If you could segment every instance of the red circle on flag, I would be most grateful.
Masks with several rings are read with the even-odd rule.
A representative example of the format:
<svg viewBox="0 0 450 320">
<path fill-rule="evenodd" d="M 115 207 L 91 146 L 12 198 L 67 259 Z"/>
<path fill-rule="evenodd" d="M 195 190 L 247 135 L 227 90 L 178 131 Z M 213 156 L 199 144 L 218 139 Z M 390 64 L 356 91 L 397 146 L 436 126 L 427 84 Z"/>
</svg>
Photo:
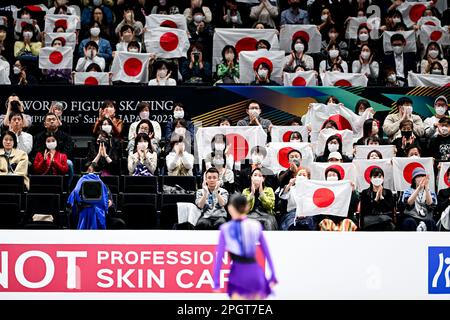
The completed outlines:
<svg viewBox="0 0 450 320">
<path fill-rule="evenodd" d="M 450 83 L 446 83 L 448 84 L 443 85 L 443 87 L 450 87 Z"/>
<path fill-rule="evenodd" d="M 61 63 L 63 61 L 63 57 L 62 53 L 58 51 L 55 51 L 51 53 L 50 52 L 49 59 L 51 63 L 56 65 Z"/>
<path fill-rule="evenodd" d="M 87 77 L 84 82 L 85 85 L 98 85 L 98 81 L 95 77 L 89 76 L 91 77 Z"/>
<path fill-rule="evenodd" d="M 450 187 L 450 184 L 448 172 L 444 174 L 444 181 L 447 186 Z"/>
<path fill-rule="evenodd" d="M 423 24 L 426 25 L 436 26 L 436 24 L 432 21 L 428 21 Z"/>
<path fill-rule="evenodd" d="M 423 169 L 425 169 L 422 164 L 421 164 L 417 162 L 413 162 L 406 165 L 403 171 L 403 176 L 406 182 L 407 181 L 410 185 L 412 182 L 412 173 L 415 168 L 419 167 Z"/>
<path fill-rule="evenodd" d="M 379 166 L 373 165 L 371 166 L 370 166 L 366 169 L 364 173 L 364 177 L 366 181 L 366 182 L 370 184 L 371 180 L 370 182 L 370 174 L 371 170 L 375 168 L 379 168 L 382 169 Z"/>
<path fill-rule="evenodd" d="M 351 125 L 349 121 L 344 117 L 341 115 L 332 115 L 326 120 L 333 120 L 338 126 L 338 130 L 343 130 L 347 129 L 349 130 L 353 130 Z M 341 141 L 343 141 L 342 139 L 342 135 L 341 137 Z"/>
<path fill-rule="evenodd" d="M 292 85 L 295 86 L 306 86 L 306 80 L 302 77 L 298 76 L 300 77 L 297 77 L 292 81 Z"/>
<path fill-rule="evenodd" d="M 328 167 L 327 168 L 327 169 L 331 168 L 335 169 L 340 173 L 341 179 L 342 181 L 345 177 L 345 171 L 342 166 L 338 165 L 332 165 Z"/>
<path fill-rule="evenodd" d="M 442 36 L 442 32 L 438 30 L 434 30 L 436 31 L 432 31 L 430 35 L 430 40 L 434 41 L 438 41 Z"/>
<path fill-rule="evenodd" d="M 302 38 L 305 42 L 309 42 L 310 38 L 309 34 L 305 31 L 301 30 L 302 31 L 298 31 L 293 34 L 292 39 L 293 40 L 298 38 Z"/>
<path fill-rule="evenodd" d="M 333 191 L 327 188 L 318 188 L 318 189 L 314 191 L 313 198 L 313 202 L 316 206 L 320 208 L 324 208 L 329 206 L 334 202 L 335 198 Z"/>
<path fill-rule="evenodd" d="M 164 20 L 166 21 L 161 22 L 160 26 L 163 27 L 176 28 L 174 29 L 178 28 L 177 24 L 174 21 L 168 20 Z"/>
<path fill-rule="evenodd" d="M 179 43 L 179 41 L 178 37 L 175 33 L 171 32 L 167 32 L 160 36 L 160 47 L 164 50 L 169 52 L 174 50 L 178 47 Z"/>
<path fill-rule="evenodd" d="M 23 267 L 23 273 L 26 279 L 31 282 L 39 282 L 43 280 L 45 276 L 46 272 L 46 265 L 43 259 L 39 257 L 35 256 L 32 256 L 27 259 L 26 259 L 24 264 Z"/>
<path fill-rule="evenodd" d="M 241 51 L 256 51 L 256 45 L 258 41 L 254 38 L 250 37 L 245 37 L 236 42 L 235 47 L 238 56 Z"/>
<path fill-rule="evenodd" d="M 27 22 L 23 21 L 21 23 L 21 27 L 23 27 L 28 24 Z"/>
<path fill-rule="evenodd" d="M 34 12 L 39 12 L 43 11 L 41 7 L 36 5 L 30 5 L 26 6 L 27 9 Z"/>
<path fill-rule="evenodd" d="M 142 70 L 142 63 L 139 59 L 135 58 L 129 58 L 129 59 L 125 61 L 123 68 L 126 75 L 132 77 L 136 76 L 140 74 Z"/>
<path fill-rule="evenodd" d="M 256 70 L 261 63 L 266 63 L 269 67 L 270 72 L 274 71 L 273 70 L 273 65 L 270 59 L 269 59 L 265 57 L 261 57 L 257 59 L 256 59 L 254 63 L 253 64 L 253 69 Z"/>
<path fill-rule="evenodd" d="M 60 20 L 56 20 L 54 24 L 56 29 L 58 27 L 63 27 L 66 31 L 68 26 L 67 20 L 63 19 L 58 19 Z"/>
<path fill-rule="evenodd" d="M 352 86 L 351 82 L 347 80 L 341 79 L 342 80 L 337 80 L 334 84 L 334 86 Z"/>
<path fill-rule="evenodd" d="M 287 156 L 287 154 L 294 148 L 290 147 L 286 147 L 281 149 L 280 149 L 278 153 L 278 160 L 279 164 L 285 168 L 289 168 L 290 166 L 289 160 Z"/>
<path fill-rule="evenodd" d="M 233 134 L 227 134 L 226 137 L 227 144 L 230 145 L 231 154 L 233 155 L 235 161 L 240 161 L 246 158 L 248 154 L 249 149 L 249 145 L 246 139 L 241 135 L 232 133 Z"/>
<path fill-rule="evenodd" d="M 422 17 L 423 13 L 426 9 L 426 6 L 422 4 L 418 4 L 414 5 L 410 8 L 409 15 L 410 20 L 414 22 L 415 23 Z"/>
<path fill-rule="evenodd" d="M 284 133 L 282 139 L 283 142 L 290 142 L 290 135 L 291 135 L 293 131 L 288 131 Z"/>
</svg>

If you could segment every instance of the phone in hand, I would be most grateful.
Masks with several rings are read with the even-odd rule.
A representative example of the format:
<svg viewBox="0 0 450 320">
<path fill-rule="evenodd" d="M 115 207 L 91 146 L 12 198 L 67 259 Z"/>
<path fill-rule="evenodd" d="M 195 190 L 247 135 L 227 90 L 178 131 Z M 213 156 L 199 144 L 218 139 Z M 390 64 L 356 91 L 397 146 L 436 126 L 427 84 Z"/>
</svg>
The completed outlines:
<svg viewBox="0 0 450 320">
<path fill-rule="evenodd" d="M 199 52 L 195 52 L 193 53 L 194 57 L 194 61 L 197 62 L 199 61 L 200 53 Z"/>
</svg>

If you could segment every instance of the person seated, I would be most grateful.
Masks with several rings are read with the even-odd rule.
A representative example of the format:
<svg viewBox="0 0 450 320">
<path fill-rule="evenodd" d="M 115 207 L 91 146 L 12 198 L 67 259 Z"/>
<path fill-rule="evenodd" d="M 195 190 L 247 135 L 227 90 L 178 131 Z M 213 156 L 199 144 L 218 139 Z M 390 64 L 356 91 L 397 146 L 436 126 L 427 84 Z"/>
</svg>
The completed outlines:
<svg viewBox="0 0 450 320">
<path fill-rule="evenodd" d="M 95 41 L 91 41 L 86 43 L 84 50 L 84 56 L 79 58 L 75 69 L 77 73 L 78 72 L 86 72 L 88 67 L 93 63 L 98 64 L 96 65 L 100 66 L 102 73 L 105 69 L 105 59 L 97 55 L 99 48 L 96 42 Z"/>
<path fill-rule="evenodd" d="M 180 72 L 185 83 L 207 83 L 211 81 L 212 72 L 212 68 L 210 63 L 205 60 L 203 46 L 200 42 L 192 43 L 187 53 L 187 58 L 181 58 Z"/>
<path fill-rule="evenodd" d="M 291 45 L 291 53 L 286 56 L 285 59 L 284 72 L 295 72 L 294 68 L 300 65 L 304 66 L 305 69 L 310 70 L 314 70 L 314 61 L 312 57 L 305 52 L 308 52 L 308 41 L 299 36 L 293 39 Z"/>
<path fill-rule="evenodd" d="M 439 120 L 448 116 L 448 101 L 445 96 L 441 95 L 436 98 L 433 105 L 435 113 L 433 116 L 427 118 L 423 121 L 424 125 L 425 136 L 428 138 L 435 136 L 437 136 L 438 132 L 437 127 L 438 129 L 439 123 L 438 125 Z"/>
<path fill-rule="evenodd" d="M 30 115 L 24 113 L 24 107 L 23 103 L 17 95 L 13 93 L 7 98 L 6 103 L 6 114 L 4 114 L 0 115 L 0 125 L 3 129 L 8 128 L 10 124 L 9 121 L 9 117 L 11 113 L 21 113 L 23 116 L 23 129 L 25 130 L 30 128 L 32 124 L 32 119 Z"/>
<path fill-rule="evenodd" d="M 67 155 L 56 150 L 57 145 L 58 143 L 56 138 L 53 133 L 48 133 L 46 140 L 46 148 L 38 152 L 34 161 L 33 167 L 34 173 L 41 175 L 64 175 L 68 173 L 68 168 Z"/>
<path fill-rule="evenodd" d="M 22 63 L 19 59 L 14 62 L 13 68 L 13 72 L 10 76 L 10 80 L 12 85 L 18 85 L 22 86 L 29 85 L 34 85 L 38 84 L 38 81 L 35 76 L 28 72 L 28 68 L 26 64 Z"/>
<path fill-rule="evenodd" d="M 158 60 L 160 61 L 157 61 L 153 64 L 154 74 L 151 78 L 148 84 L 150 86 L 176 86 L 176 83 L 177 84 L 175 79 L 171 78 L 172 72 L 167 62 L 162 60 Z"/>
<path fill-rule="evenodd" d="M 161 139 L 161 127 L 157 121 L 150 120 L 150 116 L 151 106 L 148 102 L 144 101 L 141 101 L 137 106 L 136 110 L 139 116 L 139 120 L 136 121 L 131 124 L 129 128 L 128 139 L 130 141 L 135 139 L 135 135 L 140 132 L 136 131 L 138 125 L 140 124 L 141 120 L 149 120 L 153 128 L 154 134 L 154 139 L 158 142 L 158 144 Z"/>
<path fill-rule="evenodd" d="M 419 144 L 418 138 L 414 135 L 413 129 L 414 123 L 410 120 L 401 120 L 399 127 L 400 127 L 401 137 L 396 138 L 392 143 L 396 148 L 396 157 L 406 157 L 406 150 L 409 146 L 414 145 L 418 146 Z"/>
<path fill-rule="evenodd" d="M 324 155 L 319 156 L 316 158 L 316 162 L 327 162 L 329 157 L 330 153 L 334 152 L 338 152 L 341 155 L 343 162 L 351 162 L 351 160 L 348 156 L 343 154 L 343 147 L 341 137 L 337 135 L 331 135 L 327 140 L 325 144 L 325 148 L 323 154 Z"/>
<path fill-rule="evenodd" d="M 150 140 L 150 144 L 149 148 L 158 155 L 159 155 L 160 151 L 159 145 L 157 140 L 154 138 L 155 134 L 153 126 L 153 121 L 151 121 L 147 119 L 142 119 L 139 123 L 135 129 L 135 134 L 133 138 L 128 142 L 127 149 L 129 155 L 134 153 L 135 147 L 135 139 L 139 134 L 143 134 L 147 135 Z"/>
<path fill-rule="evenodd" d="M 379 137 L 380 131 L 380 127 L 379 121 L 371 118 L 364 121 L 363 128 L 363 136 L 355 143 L 358 145 L 366 145 L 368 138 L 372 136 L 376 136 Z"/>
<path fill-rule="evenodd" d="M 211 148 L 212 152 L 206 155 L 204 159 L 206 169 L 212 166 L 212 160 L 215 154 L 224 154 L 226 158 L 225 161 L 227 163 L 226 167 L 232 171 L 234 167 L 234 158 L 232 153 L 230 149 L 230 145 L 227 142 L 226 136 L 223 134 L 216 134 L 213 138 L 211 142 Z"/>
<path fill-rule="evenodd" d="M 119 175 L 120 171 L 119 155 L 120 153 L 120 145 L 117 139 L 111 138 L 104 130 L 100 130 L 97 135 L 93 143 L 90 144 L 87 160 L 91 165 L 95 172 L 99 172 L 100 174 L 105 176 L 114 175 Z"/>
<path fill-rule="evenodd" d="M 226 45 L 222 50 L 222 62 L 217 65 L 217 77 L 219 81 L 222 81 L 222 83 L 239 83 L 239 64 L 237 60 L 238 59 L 238 55 L 235 48 L 230 45 Z"/>
<path fill-rule="evenodd" d="M 27 190 L 29 189 L 28 166 L 28 155 L 24 151 L 17 149 L 17 140 L 16 136 L 13 132 L 9 131 L 5 131 L 0 138 L 1 143 L 0 150 L 0 175 L 18 175 L 24 177 L 24 185 Z"/>
<path fill-rule="evenodd" d="M 149 135 L 145 133 L 138 133 L 135 139 L 133 150 L 128 157 L 128 170 L 130 175 L 137 176 L 151 176 L 156 175 L 157 163 L 157 153 L 153 149 L 151 141 Z"/>
<path fill-rule="evenodd" d="M 245 165 L 240 172 L 239 177 L 238 184 L 235 188 L 242 191 L 245 187 L 251 184 L 251 174 L 256 168 L 260 169 L 263 173 L 265 177 L 265 185 L 273 190 L 277 190 L 279 183 L 277 177 L 273 171 L 269 168 L 263 165 L 264 160 L 267 156 L 267 152 L 265 146 L 254 146 L 250 151 L 250 165 Z"/>
<path fill-rule="evenodd" d="M 250 83 L 250 85 L 277 86 L 281 85 L 275 81 L 271 79 L 272 70 L 270 66 L 266 63 L 262 62 L 257 65 L 254 67 L 255 80 Z"/>
<path fill-rule="evenodd" d="M 224 151 L 213 151 L 211 154 L 211 166 L 217 169 L 219 173 L 219 185 L 231 193 L 235 192 L 235 184 L 234 186 L 235 179 L 233 171 L 227 165 L 227 157 Z"/>
<path fill-rule="evenodd" d="M 9 128 L 11 132 L 15 133 L 18 142 L 17 149 L 24 151 L 28 154 L 32 151 L 33 145 L 33 136 L 28 133 L 23 131 L 23 127 L 24 117 L 22 113 L 15 113 L 13 112 L 9 114 L 9 124 L 10 122 Z"/>
<path fill-rule="evenodd" d="M 438 162 L 449 161 L 450 159 L 449 146 L 450 148 L 450 118 L 446 117 L 440 119 L 438 123 L 438 128 L 437 132 L 438 132 L 437 136 L 431 138 L 428 150 L 430 155 Z"/>
<path fill-rule="evenodd" d="M 168 171 L 168 176 L 193 176 L 194 156 L 186 150 L 183 136 L 175 134 L 172 138 L 170 142 L 171 148 L 172 151 L 167 155 L 166 159 L 166 163 Z"/>
<path fill-rule="evenodd" d="M 439 62 L 443 69 L 443 74 L 446 75 L 448 74 L 448 64 L 447 60 L 443 57 L 443 53 L 441 47 L 437 42 L 432 41 L 428 43 L 428 44 L 423 58 L 420 65 L 420 70 L 422 74 L 435 74 L 434 69 L 430 69 L 433 62 Z M 440 69 L 437 74 L 441 74 Z"/>
<path fill-rule="evenodd" d="M 302 159 L 302 155 L 301 152 L 295 149 L 291 149 L 287 154 L 287 156 L 289 164 L 289 168 L 283 171 L 279 172 L 278 176 L 278 180 L 280 188 L 282 189 L 290 182 L 292 178 L 295 178 L 298 174 L 299 170 L 302 169 L 301 164 Z"/>
<path fill-rule="evenodd" d="M 246 112 L 248 116 L 243 119 L 239 120 L 236 125 L 239 126 L 252 126 L 256 125 L 262 127 L 266 133 L 270 133 L 270 132 L 272 125 L 271 121 L 260 116 L 261 112 L 261 107 L 259 102 L 255 100 L 249 100 L 246 105 Z"/>
<path fill-rule="evenodd" d="M 120 138 L 123 127 L 123 121 L 116 116 L 116 112 L 117 108 L 115 102 L 111 100 L 105 100 L 101 106 L 99 110 L 99 116 L 94 126 L 93 131 L 93 135 L 97 135 L 100 130 L 103 124 L 102 120 L 105 118 L 111 119 L 112 123 L 112 131 L 111 135 L 116 138 Z"/>
</svg>

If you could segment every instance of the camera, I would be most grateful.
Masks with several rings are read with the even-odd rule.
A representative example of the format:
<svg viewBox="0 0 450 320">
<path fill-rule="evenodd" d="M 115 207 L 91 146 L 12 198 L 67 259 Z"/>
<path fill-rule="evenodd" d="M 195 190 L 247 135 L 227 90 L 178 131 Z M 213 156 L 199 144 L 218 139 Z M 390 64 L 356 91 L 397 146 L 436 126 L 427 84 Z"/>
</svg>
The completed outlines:
<svg viewBox="0 0 450 320">
<path fill-rule="evenodd" d="M 300 166 L 300 162 L 299 159 L 293 159 L 292 162 L 294 164 L 298 167 Z"/>
<path fill-rule="evenodd" d="M 10 102 L 11 111 L 15 113 L 21 113 L 20 108 L 20 102 L 15 100 L 14 100 Z"/>
</svg>

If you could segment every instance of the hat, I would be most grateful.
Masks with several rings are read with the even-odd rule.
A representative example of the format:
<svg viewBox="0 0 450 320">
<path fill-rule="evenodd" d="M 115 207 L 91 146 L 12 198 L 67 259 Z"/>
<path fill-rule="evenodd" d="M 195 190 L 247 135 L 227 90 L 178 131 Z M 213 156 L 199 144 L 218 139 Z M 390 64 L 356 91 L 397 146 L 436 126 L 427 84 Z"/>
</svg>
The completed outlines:
<svg viewBox="0 0 450 320">
<path fill-rule="evenodd" d="M 342 160 L 342 155 L 338 152 L 334 151 L 336 152 L 331 152 L 328 157 L 328 160 L 334 158 L 340 160 Z"/>
<path fill-rule="evenodd" d="M 443 100 L 447 106 L 448 103 L 447 98 L 445 96 L 441 95 L 442 96 L 438 96 L 435 100 L 434 103 L 435 103 L 440 100 Z"/>
<path fill-rule="evenodd" d="M 418 167 L 414 169 L 412 173 L 412 177 L 413 181 L 417 176 L 423 175 L 424 176 L 426 175 L 426 171 L 422 168 L 420 167 Z"/>
</svg>

